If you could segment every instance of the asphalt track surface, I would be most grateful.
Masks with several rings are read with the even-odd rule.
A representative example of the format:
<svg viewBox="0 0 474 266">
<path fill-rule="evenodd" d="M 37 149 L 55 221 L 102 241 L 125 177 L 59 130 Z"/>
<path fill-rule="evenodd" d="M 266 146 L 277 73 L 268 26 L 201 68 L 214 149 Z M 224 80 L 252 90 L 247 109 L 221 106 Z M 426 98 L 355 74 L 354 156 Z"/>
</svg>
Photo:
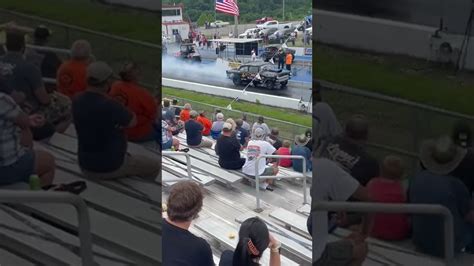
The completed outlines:
<svg viewBox="0 0 474 266">
<path fill-rule="evenodd" d="M 163 78 L 173 79 L 192 82 L 238 90 L 243 90 L 246 86 L 235 86 L 231 80 L 227 78 L 225 69 L 215 65 L 210 61 L 214 61 L 205 59 L 202 63 L 197 65 L 171 59 L 174 56 L 168 55 L 168 57 L 162 59 L 162 65 L 163 63 L 162 74 Z M 282 89 L 278 88 L 272 90 L 259 87 L 248 86 L 246 91 L 267 94 L 309 101 L 312 93 L 312 82 L 300 82 L 291 79 L 286 88 Z M 310 74 L 305 73 L 305 78 L 311 80 Z"/>
<path fill-rule="evenodd" d="M 246 91 L 274 95 L 292 98 L 297 99 L 301 99 L 301 98 L 305 101 L 309 101 L 311 94 L 311 83 L 296 83 L 290 82 L 286 89 L 279 89 L 270 90 L 268 89 L 249 86 Z M 188 75 L 184 75 L 170 71 L 166 71 L 166 67 L 164 67 L 162 72 L 163 78 L 173 79 L 198 83 L 215 86 L 223 87 L 231 89 L 239 90 L 243 90 L 246 86 L 235 86 L 231 80 L 225 78 L 225 74 L 225 72 L 222 74 L 224 78 L 216 75 L 214 79 L 207 77 L 205 82 L 200 81 L 195 79 Z"/>
</svg>

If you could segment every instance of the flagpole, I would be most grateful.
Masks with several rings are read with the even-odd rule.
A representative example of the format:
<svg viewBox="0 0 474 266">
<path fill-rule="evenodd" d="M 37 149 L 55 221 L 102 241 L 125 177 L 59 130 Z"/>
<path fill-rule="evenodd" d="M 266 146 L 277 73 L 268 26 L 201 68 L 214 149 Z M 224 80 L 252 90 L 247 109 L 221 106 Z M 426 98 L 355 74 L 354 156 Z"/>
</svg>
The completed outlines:
<svg viewBox="0 0 474 266">
<path fill-rule="evenodd" d="M 238 38 L 236 37 L 238 37 L 238 16 L 236 15 L 234 15 L 234 37 Z M 235 0 L 235 4 L 238 8 L 238 2 L 239 1 Z"/>
</svg>

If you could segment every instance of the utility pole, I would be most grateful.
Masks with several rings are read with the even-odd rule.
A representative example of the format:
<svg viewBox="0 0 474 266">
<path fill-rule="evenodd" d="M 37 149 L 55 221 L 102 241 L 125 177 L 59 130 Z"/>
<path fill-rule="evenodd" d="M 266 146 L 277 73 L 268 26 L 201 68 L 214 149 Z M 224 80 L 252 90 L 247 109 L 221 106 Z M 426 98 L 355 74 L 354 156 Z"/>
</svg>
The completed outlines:
<svg viewBox="0 0 474 266">
<path fill-rule="evenodd" d="M 283 21 L 285 21 L 285 0 L 283 0 Z"/>
</svg>

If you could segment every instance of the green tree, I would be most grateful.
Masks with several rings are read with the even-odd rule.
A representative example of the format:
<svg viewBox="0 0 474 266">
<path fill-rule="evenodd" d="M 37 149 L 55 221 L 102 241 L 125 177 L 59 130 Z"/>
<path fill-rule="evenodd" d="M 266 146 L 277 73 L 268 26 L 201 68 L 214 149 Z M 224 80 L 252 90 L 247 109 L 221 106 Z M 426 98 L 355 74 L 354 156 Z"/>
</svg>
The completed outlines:
<svg viewBox="0 0 474 266">
<path fill-rule="evenodd" d="M 206 22 L 210 22 L 214 21 L 214 15 L 210 12 L 204 12 L 206 13 L 201 13 L 197 21 L 197 23 L 199 26 L 203 26 L 205 23 Z"/>
</svg>

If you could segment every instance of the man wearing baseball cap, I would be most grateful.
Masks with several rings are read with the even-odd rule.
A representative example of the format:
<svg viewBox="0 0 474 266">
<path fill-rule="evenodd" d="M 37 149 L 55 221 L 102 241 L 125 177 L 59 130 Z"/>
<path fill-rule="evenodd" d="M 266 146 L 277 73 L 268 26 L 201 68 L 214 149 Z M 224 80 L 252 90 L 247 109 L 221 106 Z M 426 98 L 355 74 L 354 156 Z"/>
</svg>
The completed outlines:
<svg viewBox="0 0 474 266">
<path fill-rule="evenodd" d="M 222 168 L 226 169 L 235 170 L 241 169 L 245 162 L 245 158 L 241 158 L 240 153 L 242 147 L 239 142 L 237 138 L 233 136 L 233 124 L 225 122 L 223 126 L 222 133 L 217 141 L 215 149 L 216 153 L 219 157 L 219 164 Z"/>
<path fill-rule="evenodd" d="M 242 168 L 243 173 L 251 177 L 255 177 L 257 173 L 256 172 L 256 162 L 258 157 L 262 155 L 270 155 L 275 153 L 276 149 L 268 142 L 264 140 L 266 135 L 265 129 L 258 127 L 254 130 L 253 139 L 249 141 L 247 148 L 248 149 L 246 161 Z M 259 161 L 258 174 L 261 176 L 273 176 L 277 175 L 278 171 L 278 161 L 272 166 L 267 166 L 267 161 L 263 159 Z M 271 179 L 267 179 L 264 183 L 260 184 L 261 189 L 265 190 L 273 191 L 273 188 L 269 185 L 273 184 Z"/>
<path fill-rule="evenodd" d="M 190 118 L 185 124 L 185 128 L 187 140 L 187 144 L 191 147 L 195 147 L 210 148 L 212 147 L 213 143 L 211 140 L 204 138 L 202 133 L 204 129 L 203 125 L 198 122 L 197 119 L 199 115 L 195 110 L 191 110 L 193 111 L 190 111 Z"/>
<path fill-rule="evenodd" d="M 100 179 L 114 179 L 132 176 L 137 176 L 151 181 L 155 180 L 160 171 L 160 163 L 159 159 L 154 159 L 144 156 L 127 153 L 127 138 L 124 129 L 135 126 L 137 122 L 136 115 L 116 101 L 108 97 L 107 94 L 110 90 L 113 79 L 113 71 L 105 62 L 96 62 L 89 65 L 87 69 L 87 80 L 88 86 L 87 90 L 77 95 L 73 101 L 73 116 L 78 138 L 78 155 L 80 168 L 89 178 Z"/>
</svg>

